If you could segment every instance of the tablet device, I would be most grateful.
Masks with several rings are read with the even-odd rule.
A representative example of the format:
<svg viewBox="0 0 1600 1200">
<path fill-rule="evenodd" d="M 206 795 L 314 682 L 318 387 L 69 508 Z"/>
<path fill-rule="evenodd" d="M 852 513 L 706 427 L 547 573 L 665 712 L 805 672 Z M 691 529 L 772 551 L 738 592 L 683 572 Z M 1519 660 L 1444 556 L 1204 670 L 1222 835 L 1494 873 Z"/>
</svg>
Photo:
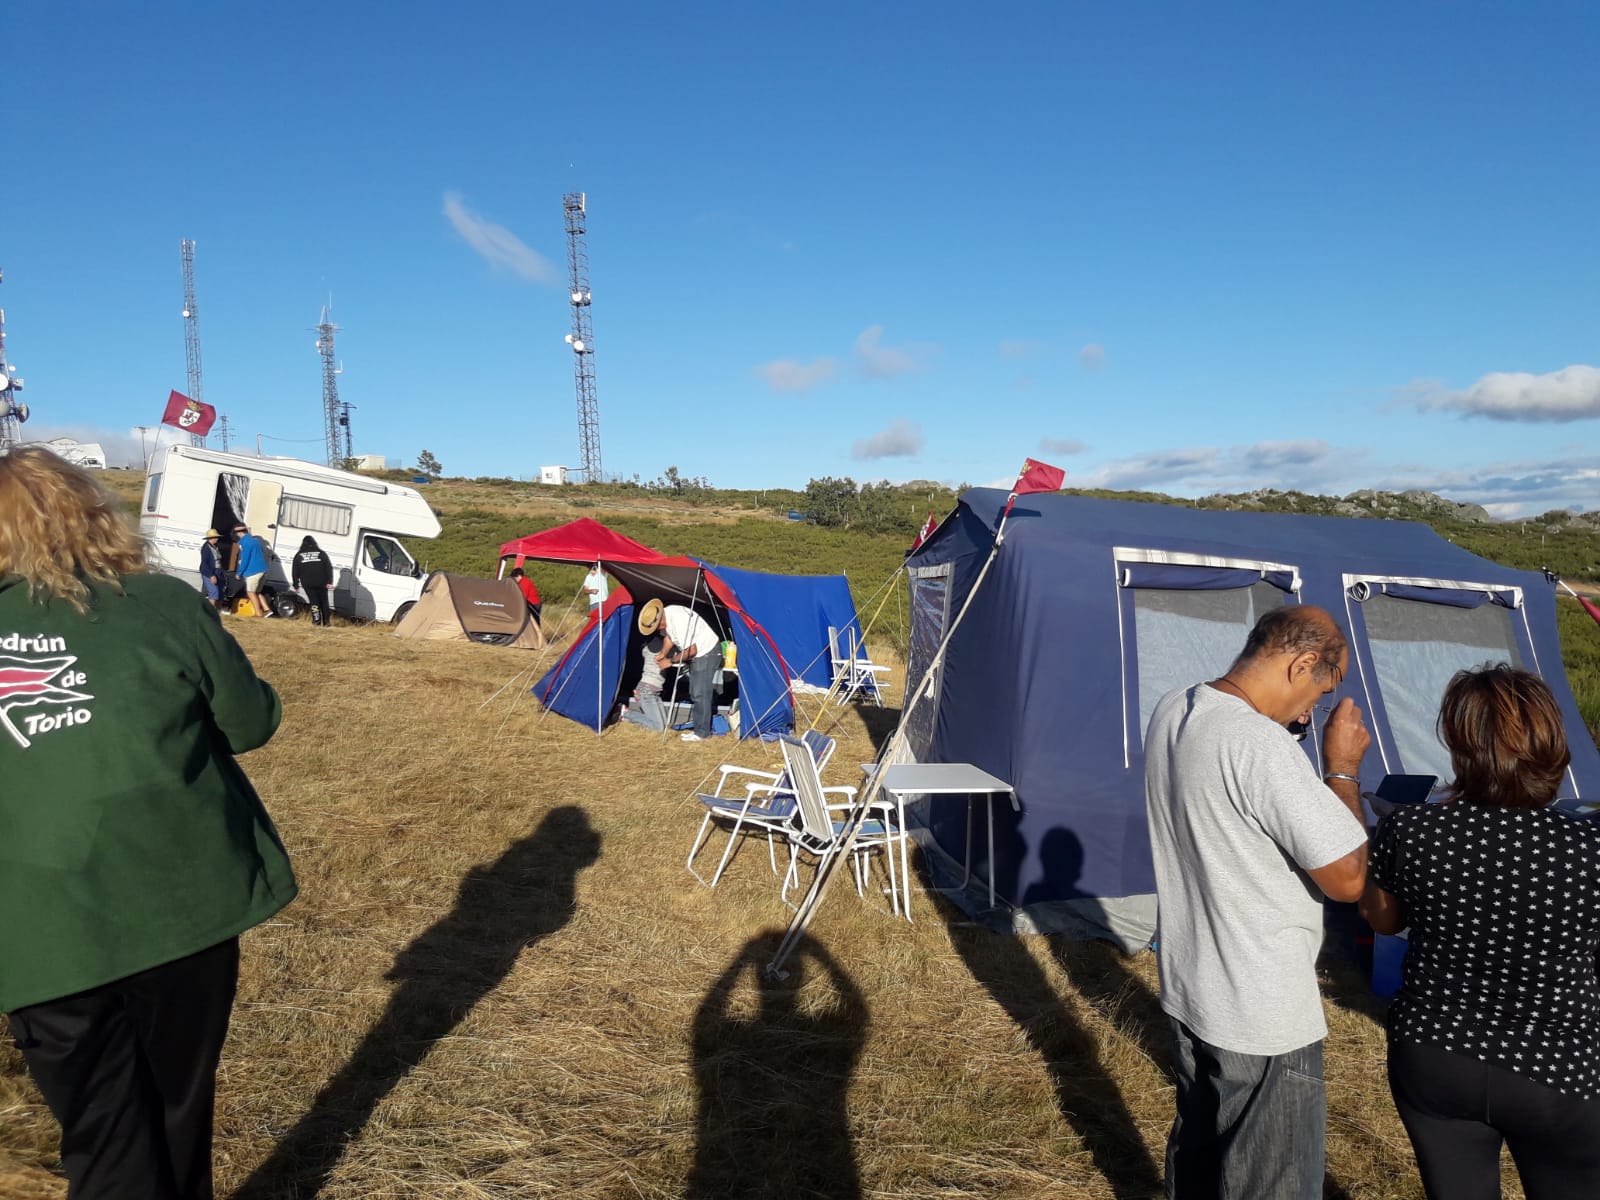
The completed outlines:
<svg viewBox="0 0 1600 1200">
<path fill-rule="evenodd" d="M 1375 793 L 1378 798 L 1391 804 L 1417 804 L 1426 802 L 1437 780 L 1435 775 L 1388 774 L 1379 784 Z"/>
</svg>

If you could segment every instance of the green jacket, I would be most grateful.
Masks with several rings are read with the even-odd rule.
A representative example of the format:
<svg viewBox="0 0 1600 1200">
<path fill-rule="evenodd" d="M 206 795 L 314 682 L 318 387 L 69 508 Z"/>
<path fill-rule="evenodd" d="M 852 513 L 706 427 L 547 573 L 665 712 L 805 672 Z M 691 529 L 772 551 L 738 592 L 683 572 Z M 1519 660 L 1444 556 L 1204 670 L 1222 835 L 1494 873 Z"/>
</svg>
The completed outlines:
<svg viewBox="0 0 1600 1200">
<path fill-rule="evenodd" d="M 34 603 L 19 578 L 0 578 L 0 1012 L 79 992 L 207 948 L 262 922 L 294 899 L 296 886 L 286 852 L 264 808 L 234 756 L 267 743 L 282 718 L 280 701 L 199 594 L 173 577 L 142 575 L 124 578 L 125 595 L 99 589 L 86 616 L 55 599 Z"/>
</svg>

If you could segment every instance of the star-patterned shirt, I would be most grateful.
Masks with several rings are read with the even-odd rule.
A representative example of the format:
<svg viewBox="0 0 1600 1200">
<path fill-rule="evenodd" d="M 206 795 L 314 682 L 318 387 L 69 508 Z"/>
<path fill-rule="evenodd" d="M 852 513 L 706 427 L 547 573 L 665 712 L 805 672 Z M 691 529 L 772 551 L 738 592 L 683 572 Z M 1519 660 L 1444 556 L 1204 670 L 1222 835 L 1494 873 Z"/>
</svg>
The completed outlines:
<svg viewBox="0 0 1600 1200">
<path fill-rule="evenodd" d="M 1510 809 L 1455 802 L 1399 807 L 1378 826 L 1368 867 L 1374 882 L 1401 901 L 1410 930 L 1401 988 L 1387 1016 L 1390 1039 L 1432 1045 L 1502 1067 L 1574 1097 L 1600 1100 L 1600 988 L 1596 974 L 1596 952 L 1600 942 L 1600 823 L 1580 820 L 1554 809 Z"/>
</svg>

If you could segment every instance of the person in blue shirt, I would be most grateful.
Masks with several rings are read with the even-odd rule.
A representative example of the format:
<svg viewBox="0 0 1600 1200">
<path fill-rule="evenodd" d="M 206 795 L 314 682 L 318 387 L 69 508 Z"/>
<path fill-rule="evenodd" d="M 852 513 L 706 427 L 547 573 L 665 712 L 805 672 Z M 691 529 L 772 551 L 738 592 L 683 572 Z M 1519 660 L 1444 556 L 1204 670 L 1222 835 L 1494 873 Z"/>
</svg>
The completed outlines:
<svg viewBox="0 0 1600 1200">
<path fill-rule="evenodd" d="M 247 597 L 256 614 L 266 617 L 274 616 L 261 594 L 260 587 L 268 566 L 266 548 L 260 538 L 250 533 L 247 525 L 240 523 L 233 528 L 239 551 L 237 571 L 244 583 Z"/>
</svg>

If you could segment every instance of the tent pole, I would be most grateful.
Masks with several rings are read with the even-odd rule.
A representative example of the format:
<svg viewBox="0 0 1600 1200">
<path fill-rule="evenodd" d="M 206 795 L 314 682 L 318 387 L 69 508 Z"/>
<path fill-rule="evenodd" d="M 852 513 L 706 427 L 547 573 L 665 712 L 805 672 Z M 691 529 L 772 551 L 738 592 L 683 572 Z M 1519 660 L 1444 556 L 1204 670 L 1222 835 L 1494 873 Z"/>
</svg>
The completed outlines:
<svg viewBox="0 0 1600 1200">
<path fill-rule="evenodd" d="M 918 687 L 918 697 L 906 696 L 895 732 L 878 759 L 878 768 L 859 794 L 845 821 L 846 835 L 820 862 L 811 886 L 793 917 L 779 946 L 765 970 L 770 978 L 784 978 L 783 966 L 798 944 L 827 890 L 837 862 L 846 861 L 853 850 L 859 828 L 870 804 L 876 800 L 880 790 L 885 763 L 893 762 L 905 741 L 905 718 L 917 699 L 929 694 L 949 644 L 982 586 L 1004 542 L 1005 526 L 1016 498 L 1013 491 L 998 523 L 990 553 L 967 595 L 955 619 L 947 629 Z"/>
<path fill-rule="evenodd" d="M 601 601 L 597 617 L 598 652 L 597 657 L 597 737 L 603 734 L 604 703 L 603 696 L 603 682 L 605 602 Z M 595 568 L 597 572 L 603 568 L 598 560 Z"/>
</svg>

